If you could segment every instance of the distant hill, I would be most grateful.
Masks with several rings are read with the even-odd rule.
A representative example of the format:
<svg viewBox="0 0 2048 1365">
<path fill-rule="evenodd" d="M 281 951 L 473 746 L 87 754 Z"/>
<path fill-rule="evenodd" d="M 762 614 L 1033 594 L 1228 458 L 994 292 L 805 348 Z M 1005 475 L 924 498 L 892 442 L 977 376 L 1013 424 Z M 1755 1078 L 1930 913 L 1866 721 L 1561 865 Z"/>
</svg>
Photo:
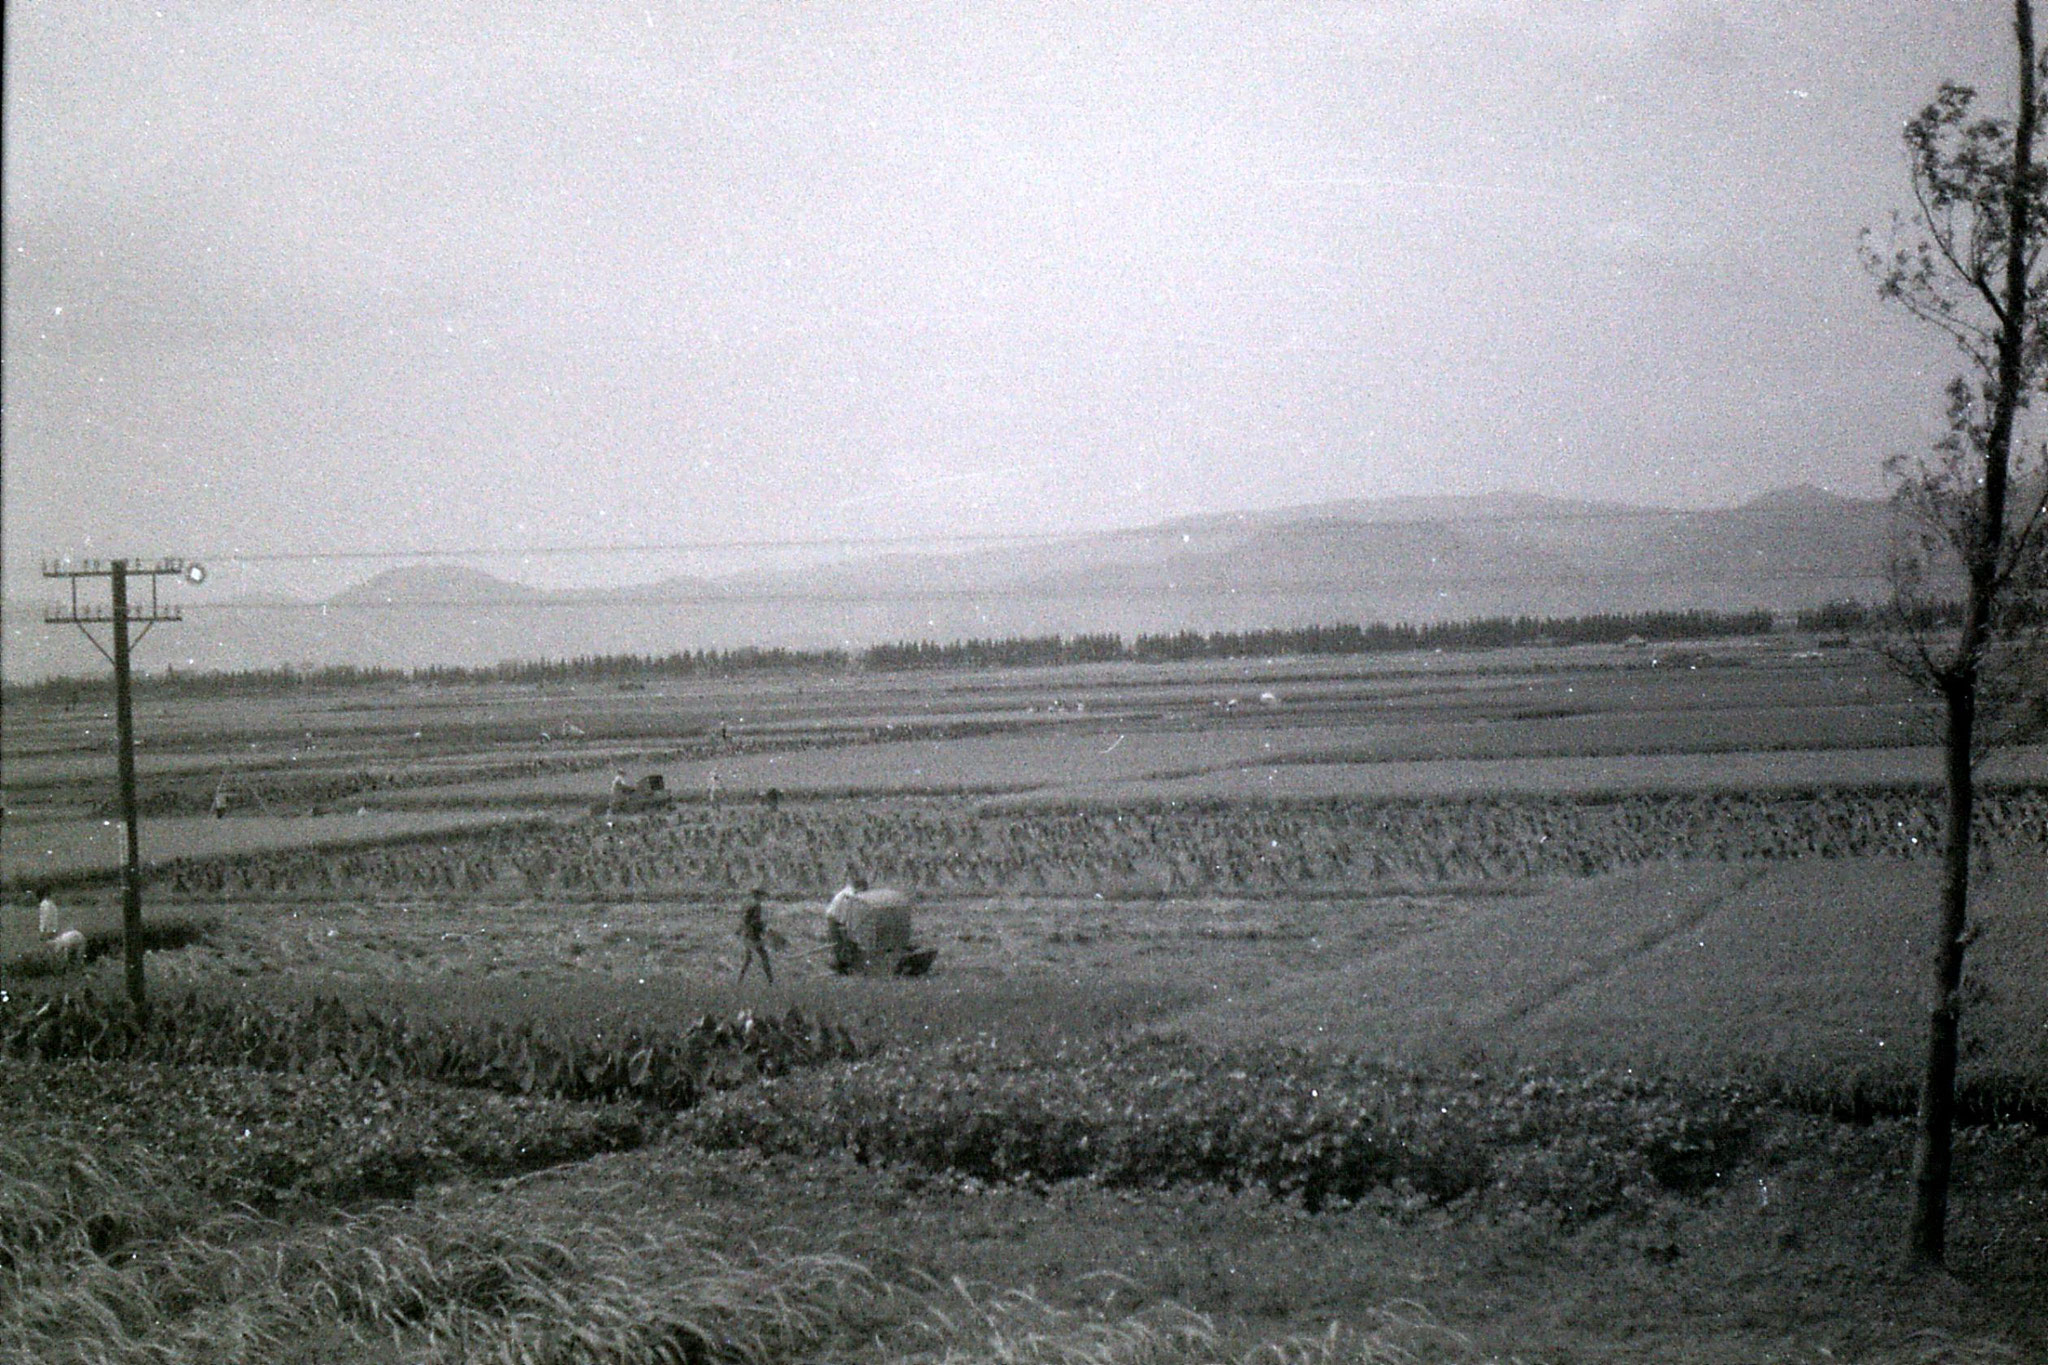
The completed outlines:
<svg viewBox="0 0 2048 1365">
<path fill-rule="evenodd" d="M 1741 510 L 1781 512 L 1809 512 L 1847 509 L 1853 506 L 1856 500 L 1846 498 L 1811 484 L 1800 484 L 1767 491 L 1741 505 Z"/>
<path fill-rule="evenodd" d="M 1359 523 L 1569 519 L 1592 516 L 1656 514 L 1668 510 L 1610 502 L 1562 499 L 1512 490 L 1501 490 L 1475 495 L 1406 496 L 1380 499 L 1350 499 L 1250 512 L 1199 515 L 1163 524 L 1164 530 L 1213 529 L 1229 525 L 1286 525 L 1330 521 Z"/>
<path fill-rule="evenodd" d="M 336 594 L 327 605 L 338 607 L 446 602 L 487 603 L 532 602 L 544 595 L 538 590 L 460 565 L 438 564 L 405 566 L 379 572 L 370 579 Z"/>
<path fill-rule="evenodd" d="M 1182 518 L 1152 526 L 945 553 L 870 555 L 812 567 L 566 592 L 541 590 L 455 563 L 390 568 L 324 602 L 213 602 L 185 593 L 185 620 L 154 636 L 140 658 L 145 667 L 242 668 L 341 663 L 411 667 L 761 645 L 861 648 L 873 643 L 1058 633 L 1241 630 L 1278 626 L 1683 609 L 1791 611 L 1836 599 L 1881 599 L 1890 507 L 1805 486 L 1771 491 L 1735 508 L 1691 510 L 1551 498 L 1523 493 L 1357 500 Z M 72 627 L 43 627 L 40 603 L 6 602 L 6 675 L 13 680 L 105 667 Z"/>
</svg>

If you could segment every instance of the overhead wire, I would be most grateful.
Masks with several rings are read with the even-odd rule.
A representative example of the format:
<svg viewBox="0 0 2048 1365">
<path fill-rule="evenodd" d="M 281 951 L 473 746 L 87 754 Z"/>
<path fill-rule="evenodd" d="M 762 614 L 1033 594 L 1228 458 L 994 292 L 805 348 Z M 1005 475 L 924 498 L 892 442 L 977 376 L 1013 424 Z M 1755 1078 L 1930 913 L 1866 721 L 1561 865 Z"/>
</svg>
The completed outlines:
<svg viewBox="0 0 2048 1365">
<path fill-rule="evenodd" d="M 619 556 L 726 552 L 740 550 L 794 550 L 1146 540 L 1265 524 L 1277 528 L 1442 526 L 1572 523 L 1610 521 L 1653 521 L 1705 517 L 1763 517 L 1801 514 L 1805 508 L 1765 506 L 1696 509 L 1593 506 L 1570 510 L 1520 511 L 1449 516 L 1425 514 L 1356 518 L 1334 512 L 1317 516 L 1313 507 L 1194 514 L 1144 526 L 1044 532 L 932 532 L 886 536 L 841 535 L 812 537 L 691 539 L 655 542 L 604 542 L 454 547 L 436 546 L 378 549 L 264 550 L 215 549 L 188 556 L 220 563 L 266 563 Z"/>
<path fill-rule="evenodd" d="M 446 610 L 479 612 L 689 605 L 742 607 L 755 605 L 1055 601 L 1167 601 L 1187 598 L 1256 600 L 1329 596 L 1361 596 L 1377 592 L 1434 589 L 1442 593 L 1459 589 L 1507 585 L 1597 587 L 1605 584 L 1670 585 L 1692 588 L 1735 587 L 1753 583 L 1799 581 L 1848 584 L 1885 582 L 1882 573 L 1795 571 L 1709 577 L 1678 574 L 1649 575 L 1618 570 L 1610 574 L 1503 574 L 1462 577 L 1449 589 L 1437 578 L 1408 578 L 1360 582 L 1316 581 L 1266 585 L 1162 584 L 1120 587 L 1058 585 L 994 588 L 896 588 L 855 590 L 675 591 L 568 589 L 490 598 L 345 598 L 322 601 L 235 601 L 181 604 L 187 613 L 342 613 Z"/>
</svg>

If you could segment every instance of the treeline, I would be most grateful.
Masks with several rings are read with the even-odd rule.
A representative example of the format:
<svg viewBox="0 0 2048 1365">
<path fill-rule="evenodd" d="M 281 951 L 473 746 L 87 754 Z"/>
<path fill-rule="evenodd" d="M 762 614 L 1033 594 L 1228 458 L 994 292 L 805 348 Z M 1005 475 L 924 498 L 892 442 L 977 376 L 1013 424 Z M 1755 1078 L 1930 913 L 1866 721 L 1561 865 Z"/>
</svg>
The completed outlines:
<svg viewBox="0 0 2048 1365">
<path fill-rule="evenodd" d="M 1927 630 L 1960 625 L 1963 605 L 1958 602 L 1919 605 L 1905 610 L 1902 623 L 1900 608 L 1890 603 L 1869 604 L 1852 600 L 1839 600 L 1798 612 L 1796 618 L 1799 629 L 1810 632 L 1894 629 L 1903 623 L 1910 630 Z"/>
<path fill-rule="evenodd" d="M 667 678 L 721 677 L 764 672 L 843 670 L 849 665 L 849 654 L 839 649 L 803 650 L 746 646 L 728 650 L 677 651 L 663 656 L 619 655 L 586 655 L 556 660 L 508 661 L 481 668 L 434 667 L 411 670 L 410 680 L 435 686 L 485 682 L 528 684 L 583 681 L 615 682 Z"/>
<path fill-rule="evenodd" d="M 1480 618 L 1461 622 L 1317 626 L 1244 632 L 1183 633 L 1138 637 L 1130 656 L 1140 660 L 1208 659 L 1285 654 L 1344 655 L 1440 649 L 1473 649 L 1520 645 L 1561 645 L 1726 638 L 1770 634 L 1775 623 L 1771 611 L 1738 612 L 1670 611 L 1555 618 L 1525 616 Z"/>
<path fill-rule="evenodd" d="M 346 665 L 197 672 L 173 670 L 135 677 L 137 692 L 173 696 L 275 694 L 301 689 L 403 684 L 439 686 L 605 682 L 627 685 L 671 678 L 728 677 L 757 673 L 877 671 L 1037 666 L 1110 662 L 1160 662 L 1288 655 L 1354 655 L 1424 650 L 1714 639 L 1769 634 L 1774 626 L 1772 612 L 1665 611 L 1556 618 L 1517 615 L 1425 624 L 1318 625 L 1237 632 L 1142 634 L 1128 643 L 1118 634 L 1106 633 L 878 644 L 853 655 L 844 650 L 743 647 L 726 650 L 679 651 L 665 655 L 586 655 L 554 660 L 510 661 L 479 667 L 442 666 L 408 669 Z M 8 698 L 78 701 L 112 694 L 110 678 L 59 678 L 5 689 Z M 1843 603 L 1799 615 L 1803 629 L 1853 629 L 1848 611 L 1869 611 L 1868 624 L 1880 624 L 1883 610 Z"/>
<path fill-rule="evenodd" d="M 182 670 L 170 665 L 161 673 L 134 673 L 131 682 L 136 693 L 172 697 L 189 696 L 274 695 L 299 689 L 344 688 L 406 682 L 412 675 L 405 669 L 348 665 L 328 665 L 316 667 L 283 666 L 241 670 Z M 29 684 L 8 684 L 4 690 L 5 700 L 41 700 L 74 703 L 90 700 L 111 700 L 115 689 L 111 672 L 89 677 L 56 677 Z"/>
<path fill-rule="evenodd" d="M 1068 636 L 1050 635 L 1001 639 L 972 639 L 943 644 L 926 641 L 875 645 L 862 652 L 863 666 L 878 671 L 1053 665 L 1127 660 L 1133 656 L 1120 635 L 1107 633 Z"/>
<path fill-rule="evenodd" d="M 663 678 L 722 677 L 761 672 L 842 671 L 850 666 L 850 655 L 839 649 L 796 650 L 747 646 L 728 650 L 678 651 L 664 656 L 588 655 L 555 660 L 507 661 L 485 666 L 434 666 L 410 669 L 342 665 L 192 672 L 168 668 L 161 674 L 136 674 L 132 681 L 136 693 L 158 696 L 274 695 L 297 690 L 383 685 L 459 686 L 486 683 L 531 684 L 578 682 L 642 682 Z M 5 697 L 69 702 L 109 698 L 114 690 L 111 675 L 92 678 L 56 678 L 5 688 Z"/>
<path fill-rule="evenodd" d="M 1667 611 L 1563 618 L 1520 616 L 1425 624 L 1320 625 L 1239 632 L 1184 632 L 1140 635 L 1128 645 L 1117 635 L 1044 636 L 948 643 L 908 642 L 871 647 L 861 655 L 863 665 L 876 670 L 1034 665 L 1114 661 L 1159 662 L 1287 655 L 1352 655 L 1437 649 L 1477 649 L 1512 645 L 1614 643 L 1725 638 L 1769 634 L 1775 625 L 1772 612 L 1715 613 L 1702 611 Z"/>
</svg>

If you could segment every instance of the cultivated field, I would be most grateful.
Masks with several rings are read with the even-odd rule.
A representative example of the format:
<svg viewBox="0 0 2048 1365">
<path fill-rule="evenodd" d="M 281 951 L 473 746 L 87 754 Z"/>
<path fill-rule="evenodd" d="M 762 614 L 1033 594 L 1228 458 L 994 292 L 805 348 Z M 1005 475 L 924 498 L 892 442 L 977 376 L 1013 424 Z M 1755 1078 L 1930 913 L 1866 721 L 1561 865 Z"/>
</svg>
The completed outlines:
<svg viewBox="0 0 2048 1365">
<path fill-rule="evenodd" d="M 1123 1360 L 2021 1360 L 2048 1352 L 2048 754 L 2021 751 L 1987 771 L 1964 1078 L 1966 1109 L 1950 1278 L 1893 1277 L 1921 1015 L 1918 980 L 1939 835 L 1927 714 L 1861 650 L 1790 639 L 1725 645 L 699 682 L 641 688 L 390 688 L 140 706 L 154 1021 L 56 997 L 119 990 L 117 953 L 68 976 L 13 969 L 0 983 L 0 1081 L 30 1101 L 0 1149 L 0 1348 L 28 1359 Z M 83 703 L 8 707 L 4 836 L 9 949 L 31 945 L 25 889 L 46 882 L 101 948 L 119 926 L 106 717 Z M 941 951 L 930 979 L 838 978 L 824 968 L 818 912 L 850 861 L 918 896 L 917 936 Z M 738 981 L 737 898 L 766 887 L 776 976 Z M 648 815 L 597 815 L 615 771 L 663 774 L 677 801 Z"/>
</svg>

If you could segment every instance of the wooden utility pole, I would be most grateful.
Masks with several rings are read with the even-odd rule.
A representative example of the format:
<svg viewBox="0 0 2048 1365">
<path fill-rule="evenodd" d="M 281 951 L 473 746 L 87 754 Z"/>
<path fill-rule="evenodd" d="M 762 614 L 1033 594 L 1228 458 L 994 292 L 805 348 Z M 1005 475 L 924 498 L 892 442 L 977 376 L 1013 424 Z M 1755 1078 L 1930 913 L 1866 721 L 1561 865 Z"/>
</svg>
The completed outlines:
<svg viewBox="0 0 2048 1365">
<path fill-rule="evenodd" d="M 115 669 L 119 788 L 125 836 L 123 875 L 123 937 L 128 997 L 138 1010 L 146 1009 L 142 932 L 141 874 L 132 707 L 130 622 L 143 625 L 134 642 L 138 642 L 156 622 L 182 620 L 179 608 L 158 603 L 157 580 L 165 576 L 181 577 L 195 584 L 204 582 L 205 570 L 197 563 L 167 558 L 146 566 L 119 559 L 106 562 L 97 561 L 45 563 L 43 577 L 69 579 L 71 596 L 69 610 L 53 609 L 45 613 L 46 624 L 75 623 Z M 104 610 L 79 603 L 78 580 L 101 577 L 110 579 L 110 606 Z M 150 578 L 150 600 L 146 608 L 130 608 L 128 578 L 139 575 Z M 110 653 L 87 628 L 96 623 L 110 626 L 113 646 Z"/>
</svg>

